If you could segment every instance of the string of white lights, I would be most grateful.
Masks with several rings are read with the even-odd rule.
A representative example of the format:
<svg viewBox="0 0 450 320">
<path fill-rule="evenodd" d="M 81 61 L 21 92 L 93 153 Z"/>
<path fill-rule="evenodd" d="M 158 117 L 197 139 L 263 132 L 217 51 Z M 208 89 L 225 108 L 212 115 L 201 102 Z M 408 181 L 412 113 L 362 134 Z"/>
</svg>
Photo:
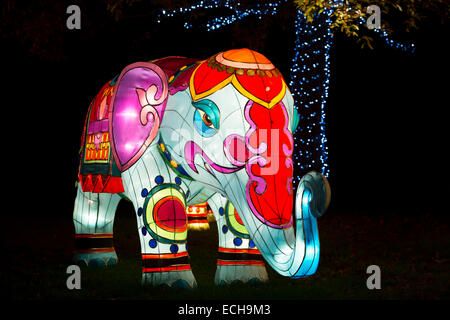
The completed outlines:
<svg viewBox="0 0 450 320">
<path fill-rule="evenodd" d="M 298 182 L 303 174 L 311 170 L 320 168 L 322 174 L 328 177 L 329 173 L 328 161 L 328 151 L 326 133 L 325 110 L 330 80 L 330 50 L 333 38 L 329 27 L 331 23 L 330 16 L 332 12 L 328 9 L 314 19 L 315 23 L 308 23 L 302 13 L 298 10 L 295 21 L 295 30 L 296 36 L 294 44 L 294 55 L 290 72 L 290 80 L 289 85 L 295 100 L 295 105 L 300 116 L 300 124 L 294 137 L 294 143 L 297 151 L 294 155 L 294 162 L 297 166 L 297 173 L 294 179 L 294 185 Z"/>
<path fill-rule="evenodd" d="M 408 44 L 401 43 L 392 39 L 391 37 L 385 30 L 381 29 L 374 29 L 373 31 L 382 39 L 383 39 L 386 44 L 387 45 L 393 48 L 407 52 L 413 53 L 415 51 L 415 47 L 414 43 L 406 43 Z"/>
<path fill-rule="evenodd" d="M 224 8 L 230 10 L 231 12 L 228 16 L 215 17 L 206 22 L 204 25 L 207 31 L 217 30 L 222 27 L 226 26 L 251 15 L 256 16 L 260 19 L 264 16 L 269 15 L 276 15 L 281 4 L 287 2 L 287 0 L 280 0 L 273 2 L 265 2 L 257 3 L 251 8 L 243 8 L 239 2 L 228 0 L 204 0 L 185 8 L 179 8 L 171 10 L 162 10 L 161 13 L 157 15 L 157 22 L 160 23 L 163 17 L 173 17 L 180 14 L 190 13 L 198 9 L 211 9 Z M 184 26 L 187 30 L 193 27 L 190 22 L 185 22 Z"/>
</svg>

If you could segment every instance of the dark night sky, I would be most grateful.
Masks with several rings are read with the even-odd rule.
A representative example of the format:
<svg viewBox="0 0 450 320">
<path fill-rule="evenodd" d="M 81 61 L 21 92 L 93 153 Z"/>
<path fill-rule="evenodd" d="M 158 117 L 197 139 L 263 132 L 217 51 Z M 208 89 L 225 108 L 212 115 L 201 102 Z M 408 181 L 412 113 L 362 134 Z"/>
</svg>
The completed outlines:
<svg viewBox="0 0 450 320">
<path fill-rule="evenodd" d="M 417 51 L 413 54 L 404 53 L 377 43 L 374 51 L 360 49 L 354 41 L 337 34 L 335 44 L 331 51 L 331 79 L 327 115 L 330 176 L 332 191 L 332 209 L 341 212 L 356 213 L 400 212 L 405 214 L 444 213 L 440 208 L 445 199 L 447 187 L 445 175 L 448 160 L 444 152 L 449 144 L 443 142 L 447 129 L 443 112 L 449 106 L 445 96 L 448 82 L 448 67 L 446 45 L 448 34 L 442 25 L 425 25 L 415 36 Z M 89 102 L 102 86 L 129 63 L 171 55 L 206 58 L 220 51 L 240 47 L 252 47 L 249 35 L 258 32 L 258 20 L 250 18 L 236 26 L 210 33 L 186 31 L 181 27 L 182 23 L 172 20 L 158 26 L 147 18 L 135 20 L 95 22 L 79 31 L 63 30 L 62 35 L 62 59 L 43 59 L 30 53 L 26 45 L 13 38 L 3 39 L 4 62 L 10 86 L 3 93 L 10 97 L 8 105 L 2 105 L 13 116 L 3 116 L 4 123 L 18 123 L 18 129 L 13 133 L 7 131 L 8 159 L 14 163 L 13 170 L 8 170 L 20 198 L 31 210 L 32 204 L 23 198 L 38 200 L 38 207 L 44 208 L 50 201 L 51 213 L 72 211 L 75 193 L 74 184 L 76 177 L 81 133 Z M 273 17 L 273 25 L 265 29 L 264 44 L 256 49 L 267 56 L 287 76 L 292 52 L 293 32 L 284 32 L 279 25 L 280 21 Z"/>
</svg>

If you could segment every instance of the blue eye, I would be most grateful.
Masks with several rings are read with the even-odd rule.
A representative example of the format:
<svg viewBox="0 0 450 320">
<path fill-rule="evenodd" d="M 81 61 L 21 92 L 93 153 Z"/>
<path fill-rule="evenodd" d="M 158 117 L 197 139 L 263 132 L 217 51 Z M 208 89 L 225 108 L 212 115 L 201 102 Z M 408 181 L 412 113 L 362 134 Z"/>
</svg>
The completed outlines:
<svg viewBox="0 0 450 320">
<path fill-rule="evenodd" d="M 196 109 L 194 113 L 194 118 L 193 120 L 194 126 L 199 133 L 200 134 L 204 137 L 210 137 L 214 135 L 217 131 L 208 115 L 202 110 L 198 109 Z"/>
</svg>

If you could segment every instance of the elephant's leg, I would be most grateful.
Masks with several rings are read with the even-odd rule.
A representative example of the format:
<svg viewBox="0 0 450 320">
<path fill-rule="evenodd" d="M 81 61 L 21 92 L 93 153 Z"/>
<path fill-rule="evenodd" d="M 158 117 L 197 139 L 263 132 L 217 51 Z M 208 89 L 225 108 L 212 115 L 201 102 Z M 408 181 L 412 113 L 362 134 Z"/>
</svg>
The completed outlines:
<svg viewBox="0 0 450 320">
<path fill-rule="evenodd" d="M 75 248 L 73 260 L 78 264 L 88 266 L 96 265 L 105 266 L 117 263 L 117 256 L 113 246 L 113 228 L 115 212 L 118 204 L 121 199 L 119 195 L 115 194 L 101 193 L 83 192 L 79 184 L 77 194 L 74 206 L 73 218 L 75 229 Z"/>
<path fill-rule="evenodd" d="M 215 285 L 224 285 L 240 283 L 259 283 L 268 281 L 268 277 L 262 256 L 251 239 L 249 238 L 248 233 L 231 203 L 225 198 L 218 193 L 208 200 L 209 205 L 213 211 L 216 218 L 219 236 L 219 243 L 217 267 L 215 278 Z"/>
<path fill-rule="evenodd" d="M 198 286 L 191 270 L 188 253 L 186 249 L 187 231 L 186 201 L 185 196 L 187 188 L 183 181 L 166 167 L 165 163 L 160 158 L 152 156 L 146 157 L 144 153 L 144 161 L 139 161 L 129 170 L 122 174 L 126 195 L 134 204 L 137 216 L 137 225 L 140 238 L 142 258 L 142 285 L 147 286 L 160 286 L 192 288 Z"/>
</svg>

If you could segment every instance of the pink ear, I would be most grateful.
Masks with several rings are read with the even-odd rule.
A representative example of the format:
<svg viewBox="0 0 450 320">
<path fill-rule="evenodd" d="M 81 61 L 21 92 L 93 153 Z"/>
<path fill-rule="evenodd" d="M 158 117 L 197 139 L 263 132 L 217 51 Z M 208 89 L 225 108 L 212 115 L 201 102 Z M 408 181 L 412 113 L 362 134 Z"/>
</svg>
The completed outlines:
<svg viewBox="0 0 450 320">
<path fill-rule="evenodd" d="M 149 104 L 147 100 L 146 93 L 146 91 L 144 89 L 140 88 L 136 88 L 136 92 L 138 96 L 138 97 L 141 107 L 143 107 Z"/>
<path fill-rule="evenodd" d="M 155 137 L 159 129 L 160 119 L 162 119 L 167 101 L 168 91 L 168 84 L 167 77 L 163 70 L 158 66 L 154 64 L 145 62 L 139 62 L 127 66 L 121 73 L 118 78 L 114 91 L 114 95 L 111 101 L 111 105 L 109 117 L 109 128 L 111 135 L 111 148 L 119 171 L 123 172 L 134 164 L 142 155 Z M 149 93 L 149 88 L 151 93 L 157 96 L 152 100 L 148 99 Z M 151 102 L 157 99 L 157 104 Z M 148 115 L 150 112 L 152 116 Z"/>
</svg>

